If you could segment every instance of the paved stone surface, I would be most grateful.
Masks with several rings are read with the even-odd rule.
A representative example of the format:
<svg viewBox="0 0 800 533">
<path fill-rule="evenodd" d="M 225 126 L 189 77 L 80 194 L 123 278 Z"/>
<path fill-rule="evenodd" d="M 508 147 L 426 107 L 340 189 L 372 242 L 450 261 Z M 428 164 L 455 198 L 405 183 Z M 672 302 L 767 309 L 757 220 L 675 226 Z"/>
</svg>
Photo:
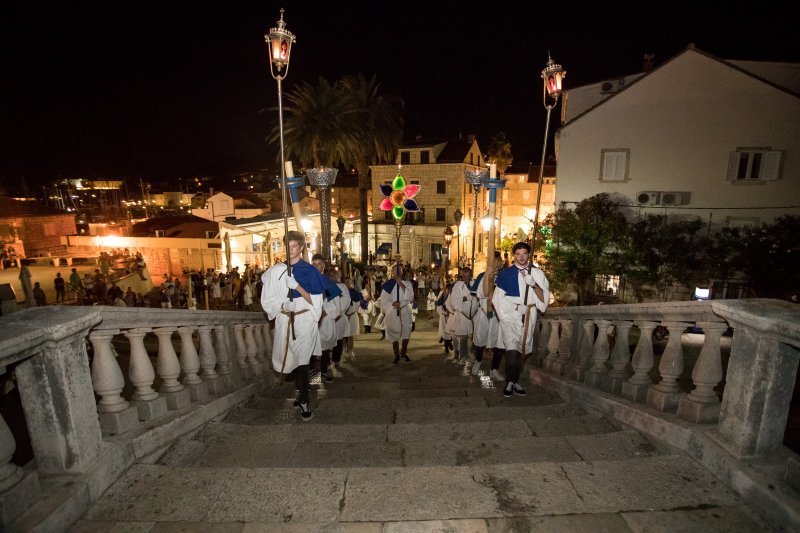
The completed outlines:
<svg viewBox="0 0 800 533">
<path fill-rule="evenodd" d="M 312 380 L 313 420 L 304 424 L 291 404 L 296 394 L 293 383 L 278 384 L 191 436 L 176 442 L 155 465 L 136 464 L 118 480 L 74 527 L 72 531 L 190 531 L 297 532 L 316 531 L 350 533 L 459 532 L 752 531 L 762 526 L 727 487 L 690 459 L 648 441 L 640 433 L 619 428 L 537 386 L 524 382 L 528 396 L 505 398 L 484 369 L 475 377 L 467 369 L 445 362 L 434 331 L 422 327 L 411 340 L 411 364 L 393 365 L 390 344 L 376 341 L 377 333 L 356 339 L 356 360 L 344 358 L 331 384 Z"/>
</svg>

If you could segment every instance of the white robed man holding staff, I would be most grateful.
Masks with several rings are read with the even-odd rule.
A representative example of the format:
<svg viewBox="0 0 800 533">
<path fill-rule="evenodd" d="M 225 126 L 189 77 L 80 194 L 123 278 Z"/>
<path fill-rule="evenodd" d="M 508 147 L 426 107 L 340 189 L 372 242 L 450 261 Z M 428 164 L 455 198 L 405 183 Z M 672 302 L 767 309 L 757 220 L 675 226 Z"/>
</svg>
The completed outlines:
<svg viewBox="0 0 800 533">
<path fill-rule="evenodd" d="M 392 342 L 393 350 L 395 358 L 393 363 L 397 363 L 401 360 L 411 362 L 407 354 L 407 349 L 412 329 L 412 319 L 411 306 L 414 300 L 413 285 L 408 281 L 403 280 L 402 263 L 398 261 L 394 268 L 395 276 L 383 284 L 379 302 L 380 307 L 385 316 L 385 338 Z"/>
<path fill-rule="evenodd" d="M 530 262 L 530 246 L 524 242 L 519 242 L 512 247 L 514 263 L 498 274 L 492 303 L 500 321 L 497 342 L 498 347 L 505 349 L 506 367 L 506 385 L 503 391 L 504 396 L 509 397 L 514 394 L 523 396 L 527 393 L 518 383 L 520 372 L 526 356 L 533 351 L 537 312 L 545 312 L 550 299 L 549 284 L 543 272 Z"/>
<path fill-rule="evenodd" d="M 275 321 L 275 329 L 273 341 L 272 361 L 273 369 L 283 375 L 294 374 L 294 380 L 297 391 L 297 398 L 293 404 L 300 409 L 301 420 L 308 421 L 313 417 L 309 404 L 309 365 L 312 355 L 322 355 L 318 323 L 321 316 L 323 301 L 323 293 L 329 284 L 316 268 L 302 259 L 305 246 L 305 237 L 301 232 L 291 231 L 287 235 L 287 243 L 290 271 L 285 263 L 278 263 L 266 271 L 262 276 L 263 285 L 261 299 L 261 304 L 269 319 Z"/>
</svg>

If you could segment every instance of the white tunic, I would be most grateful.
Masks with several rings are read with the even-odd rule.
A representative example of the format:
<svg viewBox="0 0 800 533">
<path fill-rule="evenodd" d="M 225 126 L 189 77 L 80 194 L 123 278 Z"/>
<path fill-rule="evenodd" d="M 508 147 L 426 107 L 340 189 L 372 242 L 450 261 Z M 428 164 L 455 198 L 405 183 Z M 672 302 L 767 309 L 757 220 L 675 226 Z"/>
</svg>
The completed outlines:
<svg viewBox="0 0 800 533">
<path fill-rule="evenodd" d="M 308 364 L 312 355 L 321 355 L 321 348 L 318 323 L 321 314 L 323 294 L 311 295 L 312 305 L 308 304 L 304 298 L 293 298 L 296 305 L 294 321 L 294 339 L 289 326 L 289 317 L 281 311 L 281 306 L 289 301 L 286 280 L 286 264 L 278 263 L 266 271 L 262 276 L 263 284 L 261 302 L 263 308 L 270 320 L 275 320 L 272 354 L 273 369 L 278 372 L 289 373 L 299 366 Z"/>
<path fill-rule="evenodd" d="M 391 342 L 410 339 L 412 322 L 411 311 L 411 307 L 414 297 L 412 286 L 410 282 L 398 282 L 390 293 L 383 289 L 379 300 L 382 313 L 384 314 L 385 326 L 385 338 Z M 392 305 L 399 300 L 401 306 L 399 316 L 397 310 Z"/>
<path fill-rule="evenodd" d="M 324 297 L 323 308 L 324 313 L 319 323 L 319 327 L 321 346 L 322 350 L 332 350 L 335 346 L 337 342 L 335 320 L 340 311 L 340 302 L 341 298 L 338 296 L 330 300 Z"/>
<path fill-rule="evenodd" d="M 481 347 L 491 347 L 488 341 L 489 337 L 490 323 L 487 314 L 487 308 L 488 298 L 485 293 L 485 283 L 486 276 L 484 275 L 481 280 L 476 291 L 476 296 L 479 303 L 479 309 L 474 318 L 473 323 L 473 345 Z"/>
<path fill-rule="evenodd" d="M 447 307 L 453 311 L 452 322 L 452 334 L 458 336 L 466 336 L 473 334 L 473 325 L 472 320 L 478 311 L 478 302 L 476 296 L 470 292 L 469 287 L 462 281 L 458 281 L 453 286 L 447 300 Z"/>
<path fill-rule="evenodd" d="M 351 299 L 351 301 L 346 313 L 348 329 L 346 337 L 356 337 L 359 333 L 359 325 L 358 314 L 360 307 L 360 301 L 356 302 Z"/>
<path fill-rule="evenodd" d="M 542 271 L 535 267 L 530 270 L 536 284 L 542 288 L 544 301 L 539 300 L 533 288 L 525 283 L 524 276 L 528 271 L 520 270 L 521 274 L 517 278 L 520 296 L 508 296 L 501 287 L 496 286 L 493 294 L 492 303 L 498 315 L 500 322 L 497 340 L 497 347 L 514 351 L 523 352 L 522 346 L 525 314 L 529 313 L 529 322 L 526 335 L 524 353 L 529 353 L 533 351 L 534 334 L 537 314 L 537 310 L 542 313 L 546 311 L 550 299 L 549 284 Z M 527 306 L 524 304 L 527 292 Z M 513 264 L 510 268 L 518 268 Z"/>
<path fill-rule="evenodd" d="M 343 293 L 339 299 L 340 312 L 336 320 L 336 327 L 337 341 L 349 336 L 350 327 L 349 322 L 349 317 L 346 316 L 346 313 L 349 308 L 351 303 L 351 299 L 348 288 L 341 282 L 336 284 Z"/>
</svg>

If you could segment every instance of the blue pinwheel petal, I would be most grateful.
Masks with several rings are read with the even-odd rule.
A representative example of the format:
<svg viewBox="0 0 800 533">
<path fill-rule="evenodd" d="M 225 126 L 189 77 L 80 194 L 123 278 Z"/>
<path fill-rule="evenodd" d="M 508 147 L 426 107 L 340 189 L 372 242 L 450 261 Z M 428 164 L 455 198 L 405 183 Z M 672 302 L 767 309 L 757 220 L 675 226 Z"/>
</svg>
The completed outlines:
<svg viewBox="0 0 800 533">
<path fill-rule="evenodd" d="M 381 193 L 385 196 L 389 196 L 392 194 L 393 190 L 392 186 L 387 184 L 381 184 L 380 187 Z"/>
<path fill-rule="evenodd" d="M 405 210 L 411 212 L 415 212 L 420 211 L 420 207 L 416 200 L 412 199 L 407 199 L 404 203 Z"/>
</svg>

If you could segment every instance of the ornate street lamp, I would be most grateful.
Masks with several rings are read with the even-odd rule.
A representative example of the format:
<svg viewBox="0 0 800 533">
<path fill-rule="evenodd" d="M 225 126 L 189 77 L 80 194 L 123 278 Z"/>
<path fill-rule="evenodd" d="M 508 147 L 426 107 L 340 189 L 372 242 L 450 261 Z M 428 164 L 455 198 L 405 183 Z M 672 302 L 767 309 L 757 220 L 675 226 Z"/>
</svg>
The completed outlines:
<svg viewBox="0 0 800 533">
<path fill-rule="evenodd" d="M 336 220 L 337 226 L 339 230 L 340 252 L 340 270 L 343 278 L 345 275 L 344 246 L 344 231 L 346 220 L 340 214 Z"/>
<path fill-rule="evenodd" d="M 336 177 L 339 169 L 328 167 L 307 168 L 308 179 L 310 183 L 317 187 L 320 204 L 320 217 L 321 239 L 322 253 L 326 260 L 330 262 L 331 246 L 331 227 L 330 188 L 335 182 Z"/>
<path fill-rule="evenodd" d="M 456 223 L 458 233 L 457 240 L 457 266 L 461 267 L 460 266 L 460 252 L 461 230 L 461 226 L 460 226 L 463 214 L 458 207 L 453 213 L 454 219 Z"/>
<path fill-rule="evenodd" d="M 562 82 L 564 77 L 566 77 L 566 72 L 561 65 L 554 63 L 548 52 L 548 61 L 545 68 L 541 72 L 541 77 L 543 80 L 543 103 L 547 112 L 545 130 L 537 191 L 536 208 L 533 224 L 533 233 L 531 245 L 533 256 L 535 253 L 536 239 L 539 227 L 540 213 L 540 202 L 543 183 L 543 177 L 551 111 L 557 105 L 559 97 L 562 91 Z M 548 105 L 548 96 L 553 100 L 552 104 Z"/>
<path fill-rule="evenodd" d="M 465 182 L 473 187 L 474 193 L 473 219 L 472 230 L 472 239 L 471 262 L 470 266 L 474 269 L 475 257 L 475 247 L 477 228 L 477 213 L 478 197 L 481 186 L 486 180 L 488 175 L 487 169 L 483 169 L 479 170 L 464 170 Z"/>
<path fill-rule="evenodd" d="M 448 225 L 443 232 L 444 242 L 447 248 L 447 257 L 443 260 L 443 264 L 444 272 L 449 272 L 450 252 L 450 246 L 453 238 L 454 232 Z M 446 276 L 442 276 L 444 281 L 446 282 Z"/>
<path fill-rule="evenodd" d="M 282 90 L 282 82 L 288 74 L 290 55 L 292 45 L 295 41 L 295 37 L 286 27 L 283 17 L 284 10 L 280 9 L 280 18 L 276 28 L 271 28 L 265 39 L 270 48 L 270 74 L 277 82 L 279 119 L 279 130 L 281 165 L 282 212 L 284 220 L 284 239 L 286 254 L 287 273 L 291 274 L 291 266 L 288 254 L 288 220 L 287 187 L 285 162 L 283 125 Z"/>
</svg>

